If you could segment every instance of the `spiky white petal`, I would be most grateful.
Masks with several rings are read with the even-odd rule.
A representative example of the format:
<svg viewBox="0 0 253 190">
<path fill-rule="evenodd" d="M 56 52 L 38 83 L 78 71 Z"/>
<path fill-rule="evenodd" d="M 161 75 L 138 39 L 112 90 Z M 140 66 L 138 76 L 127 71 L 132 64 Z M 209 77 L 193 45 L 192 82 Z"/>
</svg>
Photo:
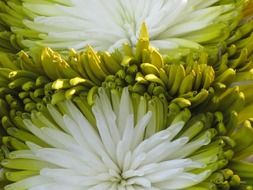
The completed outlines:
<svg viewBox="0 0 253 190">
<path fill-rule="evenodd" d="M 185 123 L 181 121 L 173 124 L 166 129 L 151 135 L 150 137 L 144 138 L 146 127 L 152 118 L 152 112 L 148 112 L 134 125 L 134 114 L 131 107 L 131 100 L 127 87 L 123 90 L 120 102 L 119 113 L 115 113 L 111 102 L 104 89 L 100 88 L 98 96 L 92 109 L 96 119 L 97 131 L 94 128 L 71 101 L 62 102 L 61 106 L 65 111 L 63 116 L 55 106 L 48 105 L 48 109 L 58 126 L 62 126 L 62 128 L 52 128 L 44 126 L 38 126 L 30 120 L 24 120 L 25 124 L 32 133 L 49 145 L 47 148 L 43 147 L 31 142 L 26 142 L 30 150 L 21 150 L 11 153 L 11 158 L 29 158 L 43 162 L 44 166 L 40 171 L 39 175 L 27 178 L 7 186 L 5 190 L 48 190 L 57 190 L 61 189 L 66 190 L 96 190 L 107 189 L 116 190 L 120 189 L 125 190 L 137 190 L 141 189 L 150 190 L 168 190 L 183 189 L 194 185 L 206 179 L 210 174 L 209 169 L 197 174 L 192 172 L 195 169 L 204 167 L 206 163 L 187 158 L 192 152 L 209 143 L 210 139 L 210 135 L 205 133 L 194 140 L 189 141 L 189 137 L 181 137 L 175 138 L 182 129 Z"/>
<path fill-rule="evenodd" d="M 63 49 L 70 48 L 81 49 L 88 45 L 92 46 L 98 50 L 112 50 L 119 47 L 124 43 L 128 43 L 134 46 L 139 36 L 140 28 L 142 23 L 146 21 L 150 35 L 151 44 L 161 49 L 171 49 L 179 47 L 192 47 L 196 48 L 200 47 L 199 43 L 205 43 L 224 35 L 224 25 L 228 24 L 236 15 L 236 8 L 234 3 L 223 5 L 219 5 L 219 0 L 212 0 L 208 1 L 198 0 L 106 0 L 68 0 L 64 1 L 44 0 L 38 2 L 26 0 L 22 0 L 26 16 L 23 20 L 23 27 L 12 25 L 12 31 L 17 34 L 24 35 L 26 38 L 22 41 L 25 46 L 30 47 L 36 44 L 53 48 Z M 25 35 L 23 29 L 28 29 L 28 31 L 33 31 L 34 36 L 29 38 Z M 207 29 L 211 26 L 215 26 L 211 30 L 201 31 L 203 29 Z M 217 22 L 220 26 L 216 26 Z"/>
</svg>

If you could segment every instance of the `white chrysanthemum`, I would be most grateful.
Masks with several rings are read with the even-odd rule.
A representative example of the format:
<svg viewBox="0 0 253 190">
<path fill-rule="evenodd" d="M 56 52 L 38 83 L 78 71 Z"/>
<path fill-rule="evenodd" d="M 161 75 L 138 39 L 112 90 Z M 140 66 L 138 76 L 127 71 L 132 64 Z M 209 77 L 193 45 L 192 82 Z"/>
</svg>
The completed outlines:
<svg viewBox="0 0 253 190">
<path fill-rule="evenodd" d="M 23 23 L 21 24 L 19 19 L 15 22 L 15 14 L 10 18 L 5 15 L 1 17 L 11 24 L 11 28 L 14 33 L 24 36 L 23 44 L 28 47 L 34 46 L 34 43 L 54 48 L 64 49 L 69 48 L 81 49 L 89 44 L 98 50 L 111 50 L 119 47 L 125 42 L 135 45 L 138 38 L 141 25 L 144 21 L 147 24 L 150 35 L 151 44 L 156 47 L 162 49 L 167 49 L 176 48 L 180 46 L 198 48 L 201 44 L 216 40 L 227 35 L 228 26 L 237 15 L 238 8 L 235 3 L 220 5 L 220 0 L 136 0 L 64 0 L 66 1 L 50 0 L 33 1 L 27 0 L 21 0 L 24 11 L 19 17 L 23 17 Z M 10 10 L 12 9 L 16 12 L 23 10 L 10 3 Z M 14 14 L 8 9 L 10 15 Z"/>
<path fill-rule="evenodd" d="M 26 142 L 31 150 L 21 150 L 13 152 L 11 157 L 26 159 L 40 160 L 39 164 L 30 167 L 41 168 L 38 175 L 24 179 L 10 185 L 6 186 L 5 190 L 110 190 L 164 190 L 168 189 L 172 190 L 181 189 L 197 184 L 207 178 L 211 172 L 205 168 L 204 160 L 207 158 L 195 158 L 199 161 L 187 157 L 204 145 L 207 145 L 210 141 L 210 135 L 203 135 L 199 138 L 189 141 L 188 137 L 183 137 L 175 138 L 182 129 L 184 122 L 178 122 L 170 126 L 164 130 L 145 138 L 145 131 L 147 127 L 152 119 L 151 112 L 144 113 L 140 120 L 134 126 L 134 118 L 131 106 L 131 100 L 127 88 L 124 88 L 119 105 L 119 107 L 114 109 L 106 93 L 103 89 L 99 89 L 99 96 L 96 100 L 92 109 L 96 119 L 97 130 L 93 127 L 71 101 L 66 101 L 61 104 L 66 113 L 62 116 L 56 107 L 49 105 L 48 109 L 56 123 L 46 122 L 45 118 L 39 118 L 44 122 L 48 123 L 48 127 L 40 127 L 30 120 L 25 120 L 25 124 L 30 131 L 49 145 L 48 148 L 42 147 L 30 142 Z M 203 172 L 196 172 L 200 167 Z M 56 128 L 56 124 L 62 128 Z M 28 164 L 34 163 L 29 160 Z"/>
</svg>

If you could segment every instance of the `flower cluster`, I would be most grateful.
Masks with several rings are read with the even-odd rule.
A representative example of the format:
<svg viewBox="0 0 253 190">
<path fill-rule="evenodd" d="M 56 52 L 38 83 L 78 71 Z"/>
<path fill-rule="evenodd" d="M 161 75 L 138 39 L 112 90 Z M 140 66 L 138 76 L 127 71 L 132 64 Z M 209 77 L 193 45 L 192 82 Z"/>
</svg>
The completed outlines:
<svg viewBox="0 0 253 190">
<path fill-rule="evenodd" d="M 0 150 L 1 171 L 0 188 L 7 190 L 130 190 L 217 190 L 251 190 L 253 186 L 253 163 L 251 163 L 253 152 L 253 38 L 252 1 L 240 0 L 231 1 L 221 0 L 200 1 L 202 0 L 134 1 L 130 0 L 110 1 L 96 0 L 92 1 L 80 0 L 42 0 L 37 2 L 29 0 L 5 0 L 0 3 L 0 126 L 1 145 Z"/>
</svg>

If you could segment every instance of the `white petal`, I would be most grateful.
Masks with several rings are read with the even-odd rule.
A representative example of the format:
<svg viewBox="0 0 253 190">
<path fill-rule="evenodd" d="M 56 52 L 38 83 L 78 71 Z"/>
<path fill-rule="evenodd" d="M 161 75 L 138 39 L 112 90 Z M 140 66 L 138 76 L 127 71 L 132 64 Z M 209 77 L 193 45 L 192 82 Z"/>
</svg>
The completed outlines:
<svg viewBox="0 0 253 190">
<path fill-rule="evenodd" d="M 160 183 L 154 184 L 158 187 L 170 190 L 181 189 L 189 187 L 194 185 L 207 178 L 210 174 L 210 172 L 208 171 L 202 173 L 197 175 L 188 173 L 186 173 L 179 175 L 173 177 L 175 178 L 171 178 L 166 181 Z"/>
<path fill-rule="evenodd" d="M 135 129 L 135 138 L 133 140 L 131 147 L 132 149 L 136 148 L 137 145 L 143 141 L 145 133 L 145 130 L 149 121 L 150 121 L 152 114 L 152 112 L 148 111 L 150 112 L 148 112 L 140 119 L 136 125 L 134 131 Z"/>
<path fill-rule="evenodd" d="M 83 190 L 83 188 L 82 187 L 74 186 L 70 186 L 65 184 L 53 183 L 48 183 L 41 185 L 30 188 L 27 190 L 46 190 L 44 189 L 53 190 Z"/>
<path fill-rule="evenodd" d="M 122 96 L 121 97 L 119 113 L 118 115 L 117 122 L 120 132 L 121 136 L 123 133 L 124 129 L 124 125 L 121 124 L 125 124 L 127 121 L 126 115 L 127 116 L 131 114 L 132 114 L 132 103 L 130 99 L 129 93 L 127 88 L 124 88 L 122 92 Z"/>
<path fill-rule="evenodd" d="M 45 148 L 40 150 L 35 154 L 39 157 L 48 162 L 59 166 L 65 168 L 69 169 L 73 169 L 85 175 L 93 175 L 95 174 L 93 169 L 92 168 L 87 166 L 83 161 L 78 158 L 78 156 L 72 154 L 67 151 L 62 150 L 54 148 L 50 149 L 51 148 Z"/>
<path fill-rule="evenodd" d="M 6 186 L 5 189 L 8 190 L 23 190 L 30 189 L 30 188 L 35 186 L 38 185 L 46 184 L 51 182 L 50 178 L 48 178 L 41 176 L 35 176 L 33 177 L 27 178 L 17 182 L 11 184 Z"/>
</svg>

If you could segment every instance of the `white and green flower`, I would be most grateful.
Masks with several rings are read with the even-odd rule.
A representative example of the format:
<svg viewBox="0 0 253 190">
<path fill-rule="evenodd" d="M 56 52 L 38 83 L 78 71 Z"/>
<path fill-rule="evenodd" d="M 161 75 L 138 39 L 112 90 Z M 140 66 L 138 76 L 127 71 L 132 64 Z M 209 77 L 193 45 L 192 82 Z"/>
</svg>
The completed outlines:
<svg viewBox="0 0 253 190">
<path fill-rule="evenodd" d="M 9 26 L 11 31 L 17 36 L 17 44 L 29 48 L 35 45 L 50 47 L 56 49 L 64 49 L 73 48 L 79 50 L 88 45 L 92 46 L 97 50 L 111 50 L 121 47 L 122 44 L 129 43 L 134 47 L 136 45 L 142 23 L 146 22 L 150 35 L 151 44 L 160 49 L 167 50 L 182 47 L 199 48 L 203 45 L 208 44 L 217 43 L 229 37 L 231 31 L 238 23 L 241 14 L 241 10 L 246 1 L 243 0 L 227 3 L 220 0 L 212 0 L 208 1 L 196 0 L 137 0 L 112 0 L 108 1 L 100 0 L 95 1 L 81 0 L 67 0 L 63 1 L 51 0 L 32 1 L 28 0 L 11 0 L 1 3 L 2 9 L 0 13 L 0 19 Z"/>
<path fill-rule="evenodd" d="M 6 176 L 10 179 L 17 178 L 23 174 L 24 179 L 18 181 L 5 187 L 6 190 L 43 190 L 47 189 L 54 190 L 62 189 L 70 190 L 129 189 L 135 190 L 144 189 L 165 189 L 183 189 L 190 187 L 199 183 L 206 179 L 217 167 L 214 161 L 218 159 L 217 154 L 222 151 L 221 147 L 217 148 L 202 149 L 199 153 L 193 153 L 202 148 L 210 144 L 214 135 L 210 130 L 204 131 L 193 140 L 193 131 L 191 135 L 183 134 L 179 135 L 185 125 L 185 121 L 177 119 L 167 128 L 156 133 L 152 132 L 152 128 L 156 128 L 156 119 L 151 111 L 146 112 L 141 104 L 138 107 L 139 113 L 138 118 L 133 118 L 137 113 L 133 113 L 133 107 L 129 93 L 127 88 L 123 89 L 122 95 L 114 98 L 119 99 L 119 104 L 111 104 L 115 100 L 110 99 L 103 88 L 101 88 L 92 110 L 96 120 L 96 127 L 93 126 L 71 101 L 66 101 L 59 103 L 60 109 L 52 105 L 48 105 L 48 110 L 53 120 L 46 119 L 39 116 L 36 118 L 24 120 L 25 125 L 30 132 L 43 141 L 46 145 L 42 146 L 28 141 L 26 143 L 29 148 L 26 150 L 20 150 L 12 152 L 9 159 L 2 161 L 2 165 L 7 168 L 25 171 L 6 172 Z M 210 157 L 206 158 L 200 156 L 207 153 Z M 33 174 L 33 177 L 25 177 L 26 174 Z M 212 163 L 212 167 L 206 167 Z"/>
<path fill-rule="evenodd" d="M 253 153 L 253 73 L 253 28 L 251 16 L 252 1 L 241 0 L 231 1 L 221 0 L 201 1 L 197 0 L 163 1 L 129 1 L 43 0 L 38 1 L 26 0 L 5 0 L 0 2 L 0 125 L 1 146 L 0 151 L 0 189 L 11 190 L 107 190 L 169 190 L 251 190 L 253 186 L 253 164 L 249 162 Z M 84 51 L 80 49 L 89 44 L 94 47 L 88 46 Z M 37 49 L 37 45 L 50 47 Z M 50 49 L 61 49 L 60 53 Z M 21 48 L 25 49 L 14 55 Z"/>
</svg>

